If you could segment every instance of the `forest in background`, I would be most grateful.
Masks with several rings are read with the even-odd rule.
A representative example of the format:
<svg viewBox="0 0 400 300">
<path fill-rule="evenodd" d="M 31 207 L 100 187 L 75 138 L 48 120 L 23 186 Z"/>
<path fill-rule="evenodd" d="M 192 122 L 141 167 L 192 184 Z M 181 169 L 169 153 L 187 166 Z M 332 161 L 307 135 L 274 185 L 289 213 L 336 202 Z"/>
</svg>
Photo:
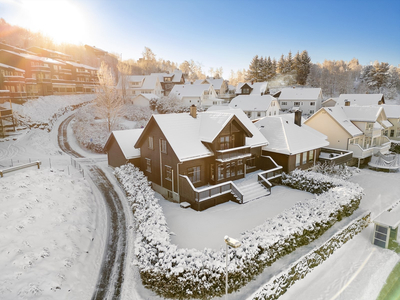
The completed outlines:
<svg viewBox="0 0 400 300">
<path fill-rule="evenodd" d="M 238 82 L 252 81 L 269 81 L 271 89 L 289 85 L 297 85 L 322 88 L 324 97 L 336 97 L 341 94 L 364 93 L 383 93 L 387 99 L 398 99 L 400 94 L 400 67 L 392 66 L 385 62 L 376 61 L 369 65 L 362 66 L 356 58 L 348 62 L 341 60 L 326 60 L 322 63 L 313 63 L 307 51 L 303 49 L 302 53 L 298 52 L 293 56 L 290 50 L 287 56 L 282 55 L 278 60 L 269 56 L 261 57 L 257 55 L 250 61 L 249 68 L 235 71 L 231 70 L 229 78 L 229 84 L 235 86 Z M 116 60 L 106 60 L 113 70 L 118 70 L 115 75 L 116 79 L 122 75 L 145 75 L 158 72 L 172 72 L 176 69 L 182 70 L 186 80 L 192 81 L 210 76 L 221 79 L 223 72 L 222 67 L 211 68 L 205 72 L 202 64 L 193 60 L 186 60 L 180 64 L 157 57 L 150 48 L 145 47 L 141 57 L 137 60 L 131 59 L 121 61 L 119 54 L 107 53 Z M 65 43 L 57 44 L 49 37 L 39 32 L 34 32 L 18 26 L 8 24 L 5 20 L 0 18 L 0 33 L 1 41 L 14 46 L 26 49 L 32 46 L 36 46 L 65 53 L 71 55 L 75 60 L 93 67 L 100 67 L 101 60 L 82 45 L 69 44 Z"/>
</svg>

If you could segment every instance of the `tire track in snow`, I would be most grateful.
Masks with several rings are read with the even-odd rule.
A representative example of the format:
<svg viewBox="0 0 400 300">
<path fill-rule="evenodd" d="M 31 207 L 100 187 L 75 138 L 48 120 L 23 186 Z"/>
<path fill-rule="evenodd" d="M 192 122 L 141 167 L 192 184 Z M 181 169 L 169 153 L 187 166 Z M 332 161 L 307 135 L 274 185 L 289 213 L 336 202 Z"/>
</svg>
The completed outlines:
<svg viewBox="0 0 400 300">
<path fill-rule="evenodd" d="M 114 299 L 121 299 L 122 286 L 124 279 L 124 273 L 126 257 L 127 237 L 127 230 L 126 219 L 122 203 L 112 184 L 108 179 L 104 172 L 98 167 L 94 165 L 87 165 L 88 174 L 99 190 L 103 195 L 110 218 L 110 223 L 108 235 L 108 240 L 96 288 L 92 297 L 93 300 Z M 67 140 L 67 127 L 75 115 L 71 115 L 62 122 L 58 130 L 58 143 L 62 151 L 76 158 L 85 158 L 72 149 Z M 87 162 L 82 159 L 81 163 Z"/>
</svg>

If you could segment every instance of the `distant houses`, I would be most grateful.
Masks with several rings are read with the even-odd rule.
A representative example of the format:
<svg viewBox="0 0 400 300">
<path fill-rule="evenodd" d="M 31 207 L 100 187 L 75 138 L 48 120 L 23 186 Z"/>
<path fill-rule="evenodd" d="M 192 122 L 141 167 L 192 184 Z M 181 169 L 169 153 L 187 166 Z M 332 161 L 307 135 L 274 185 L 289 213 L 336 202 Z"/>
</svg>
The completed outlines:
<svg viewBox="0 0 400 300">
<path fill-rule="evenodd" d="M 322 92 L 321 88 L 302 88 L 294 87 L 292 88 L 285 88 L 281 90 L 278 100 L 282 110 L 286 110 L 291 111 L 300 110 L 306 115 L 311 115 L 321 108 L 322 98 Z"/>
<path fill-rule="evenodd" d="M 271 116 L 278 115 L 280 108 L 278 100 L 270 95 L 239 95 L 231 100 L 228 107 L 234 108 L 238 108 L 242 109 L 247 116 L 252 120 L 261 118 L 267 116 Z"/>
<path fill-rule="evenodd" d="M 222 100 L 218 98 L 218 96 L 212 84 L 188 84 L 184 85 L 175 85 L 171 91 L 170 95 L 174 95 L 181 101 L 182 105 L 189 107 L 193 105 L 200 107 L 207 108 L 213 105 L 218 105 L 222 103 Z"/>
</svg>

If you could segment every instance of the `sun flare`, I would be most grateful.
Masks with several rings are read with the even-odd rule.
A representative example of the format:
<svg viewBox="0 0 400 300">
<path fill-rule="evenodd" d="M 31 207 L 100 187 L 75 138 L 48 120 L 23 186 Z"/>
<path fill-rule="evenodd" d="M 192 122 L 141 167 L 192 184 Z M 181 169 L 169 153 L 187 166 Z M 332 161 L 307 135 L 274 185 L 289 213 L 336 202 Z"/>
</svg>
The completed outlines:
<svg viewBox="0 0 400 300">
<path fill-rule="evenodd" d="M 82 12 L 76 4 L 69 0 L 24 0 L 20 2 L 22 11 L 21 16 L 21 23 L 24 23 L 24 27 L 32 31 L 38 31 L 52 38 L 57 43 L 67 42 L 68 43 L 75 43 L 84 42 L 84 38 L 86 30 L 85 19 Z"/>
</svg>

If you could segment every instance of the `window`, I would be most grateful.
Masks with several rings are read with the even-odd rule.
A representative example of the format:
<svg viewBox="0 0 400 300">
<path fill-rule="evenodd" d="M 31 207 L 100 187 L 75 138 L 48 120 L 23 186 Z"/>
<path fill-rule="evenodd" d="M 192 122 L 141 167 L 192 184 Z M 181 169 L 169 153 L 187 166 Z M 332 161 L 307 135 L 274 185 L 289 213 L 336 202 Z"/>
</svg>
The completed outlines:
<svg viewBox="0 0 400 300">
<path fill-rule="evenodd" d="M 287 104 L 287 102 L 286 101 L 282 101 L 281 104 L 281 105 L 286 106 Z"/>
<path fill-rule="evenodd" d="M 276 111 L 274 111 L 274 115 L 276 115 Z"/>
<path fill-rule="evenodd" d="M 151 159 L 147 158 L 146 159 L 146 171 L 150 173 L 151 173 L 152 169 Z"/>
<path fill-rule="evenodd" d="M 257 112 L 257 117 L 260 117 L 261 116 L 261 112 Z"/>
<path fill-rule="evenodd" d="M 242 91 L 243 94 L 249 94 L 250 93 L 250 89 L 248 88 L 243 88 Z"/>
<path fill-rule="evenodd" d="M 314 156 L 314 150 L 310 150 L 309 153 L 309 162 L 313 162 Z"/>
<path fill-rule="evenodd" d="M 172 167 L 165 165 L 165 179 L 171 181 L 172 179 Z"/>
<path fill-rule="evenodd" d="M 161 144 L 161 152 L 166 154 L 167 152 L 167 141 L 163 139 L 160 140 Z"/>
<path fill-rule="evenodd" d="M 310 114 L 314 114 L 314 110 L 310 110 L 309 112 Z"/>
<path fill-rule="evenodd" d="M 272 114 L 270 110 L 269 115 L 270 117 Z"/>
<path fill-rule="evenodd" d="M 302 153 L 302 164 L 306 164 L 307 162 L 307 152 L 303 152 L 305 153 Z"/>
<path fill-rule="evenodd" d="M 300 106 L 300 102 L 294 102 L 294 106 Z"/>
<path fill-rule="evenodd" d="M 253 157 L 249 157 L 251 158 L 247 159 L 246 164 L 247 169 L 254 168 L 255 166 L 255 158 Z"/>
<path fill-rule="evenodd" d="M 247 112 L 248 119 L 249 118 L 251 118 L 251 112 Z"/>
<path fill-rule="evenodd" d="M 220 150 L 229 149 L 230 147 L 230 137 L 228 136 L 221 136 L 220 139 Z"/>
<path fill-rule="evenodd" d="M 219 164 L 217 168 L 217 180 L 221 180 L 224 179 L 224 166 L 221 164 Z"/>
<path fill-rule="evenodd" d="M 310 102 L 310 106 L 315 106 L 315 102 Z"/>
<path fill-rule="evenodd" d="M 151 149 L 155 149 L 153 148 L 154 146 L 153 140 L 154 141 L 152 136 L 149 136 L 148 139 L 148 148 Z"/>
<path fill-rule="evenodd" d="M 390 130 L 390 137 L 394 137 L 394 130 Z"/>
<path fill-rule="evenodd" d="M 230 167 L 231 172 L 230 176 L 232 177 L 236 176 L 235 162 L 232 162 L 231 165 L 231 169 Z"/>
<path fill-rule="evenodd" d="M 211 164 L 210 167 L 210 176 L 211 180 L 215 180 L 214 171 L 214 164 Z"/>
<path fill-rule="evenodd" d="M 296 154 L 296 161 L 295 166 L 299 166 L 300 164 L 300 154 Z"/>
<path fill-rule="evenodd" d="M 188 176 L 192 183 L 200 182 L 200 166 L 195 166 L 197 167 L 192 167 L 187 169 Z"/>
<path fill-rule="evenodd" d="M 230 176 L 230 163 L 227 163 L 225 167 L 226 178 L 229 178 Z"/>
</svg>

